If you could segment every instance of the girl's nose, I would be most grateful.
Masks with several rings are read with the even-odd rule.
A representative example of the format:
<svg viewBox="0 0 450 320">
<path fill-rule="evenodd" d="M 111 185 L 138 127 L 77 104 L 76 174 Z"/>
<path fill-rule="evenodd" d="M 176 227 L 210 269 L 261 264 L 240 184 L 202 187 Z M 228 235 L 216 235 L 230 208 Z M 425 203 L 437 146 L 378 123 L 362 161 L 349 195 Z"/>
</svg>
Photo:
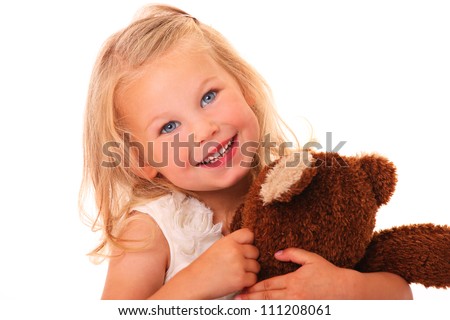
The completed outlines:
<svg viewBox="0 0 450 320">
<path fill-rule="evenodd" d="M 194 140 L 199 143 L 202 144 L 207 141 L 211 140 L 219 130 L 219 127 L 216 121 L 212 118 L 206 116 L 202 116 L 197 118 L 197 120 L 194 124 Z"/>
</svg>

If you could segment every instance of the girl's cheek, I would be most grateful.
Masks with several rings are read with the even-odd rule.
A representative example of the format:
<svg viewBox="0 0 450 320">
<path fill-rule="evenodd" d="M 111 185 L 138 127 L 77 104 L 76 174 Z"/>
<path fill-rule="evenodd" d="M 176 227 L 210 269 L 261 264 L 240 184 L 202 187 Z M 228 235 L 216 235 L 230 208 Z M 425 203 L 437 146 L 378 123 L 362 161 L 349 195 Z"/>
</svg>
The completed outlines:
<svg viewBox="0 0 450 320">
<path fill-rule="evenodd" d="M 164 153 L 167 153 L 167 148 L 168 142 L 149 142 L 146 149 L 146 154 L 145 156 L 151 161 L 159 163 L 163 160 L 163 157 Z"/>
</svg>

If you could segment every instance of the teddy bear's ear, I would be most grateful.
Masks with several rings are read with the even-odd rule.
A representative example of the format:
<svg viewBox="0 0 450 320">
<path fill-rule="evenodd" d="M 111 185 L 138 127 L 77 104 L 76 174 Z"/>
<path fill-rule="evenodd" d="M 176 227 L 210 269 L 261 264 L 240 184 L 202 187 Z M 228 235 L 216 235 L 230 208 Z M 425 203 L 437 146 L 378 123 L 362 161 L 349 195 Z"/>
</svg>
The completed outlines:
<svg viewBox="0 0 450 320">
<path fill-rule="evenodd" d="M 264 182 L 261 186 L 260 195 L 264 205 L 266 205 L 274 201 L 289 202 L 293 196 L 300 193 L 309 185 L 316 173 L 317 169 L 313 164 L 314 159 L 310 153 L 306 151 L 291 154 L 278 160 L 270 169 L 267 173 Z"/>
<path fill-rule="evenodd" d="M 367 174 L 370 180 L 375 196 L 378 206 L 380 206 L 387 203 L 391 197 L 394 192 L 397 181 L 396 169 L 393 163 L 387 159 L 379 155 L 372 154 L 370 155 L 363 155 L 360 159 L 361 167 Z"/>
</svg>

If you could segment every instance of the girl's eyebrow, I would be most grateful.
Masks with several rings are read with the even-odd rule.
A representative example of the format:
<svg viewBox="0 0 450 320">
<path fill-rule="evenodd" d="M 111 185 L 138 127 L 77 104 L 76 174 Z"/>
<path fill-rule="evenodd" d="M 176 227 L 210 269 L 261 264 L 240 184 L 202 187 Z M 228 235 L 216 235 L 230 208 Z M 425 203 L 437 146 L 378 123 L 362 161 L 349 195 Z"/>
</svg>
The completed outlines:
<svg viewBox="0 0 450 320">
<path fill-rule="evenodd" d="M 204 87 L 210 82 L 216 79 L 217 77 L 215 75 L 211 75 L 213 76 L 210 76 L 206 78 L 202 81 L 201 82 L 199 86 L 199 90 L 198 88 L 199 92 L 200 90 L 204 90 Z"/>
<path fill-rule="evenodd" d="M 145 125 L 145 130 L 147 131 L 153 124 L 155 122 L 164 117 L 164 113 L 159 113 L 157 110 L 156 112 L 152 112 L 149 116 L 149 118 Z"/>
</svg>

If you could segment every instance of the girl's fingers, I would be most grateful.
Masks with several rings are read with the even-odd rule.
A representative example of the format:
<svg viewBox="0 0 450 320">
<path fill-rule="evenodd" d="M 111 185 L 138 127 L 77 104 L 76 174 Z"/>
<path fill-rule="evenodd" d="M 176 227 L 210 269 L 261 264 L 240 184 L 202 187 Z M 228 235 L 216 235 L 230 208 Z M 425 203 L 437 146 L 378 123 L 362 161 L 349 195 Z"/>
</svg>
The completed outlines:
<svg viewBox="0 0 450 320">
<path fill-rule="evenodd" d="M 248 244 L 247 245 L 243 245 L 244 253 L 244 257 L 248 259 L 257 259 L 259 256 L 259 251 L 255 246 Z"/>
<path fill-rule="evenodd" d="M 249 272 L 256 274 L 260 271 L 260 267 L 259 263 L 255 260 L 251 259 L 247 259 L 245 263 L 246 263 L 245 269 L 248 273 Z"/>
<path fill-rule="evenodd" d="M 304 265 L 315 261 L 318 256 L 314 253 L 298 248 L 286 248 L 288 249 L 281 250 L 275 253 L 274 257 L 278 260 L 281 261 L 288 261 L 296 263 L 300 265 Z"/>
<path fill-rule="evenodd" d="M 244 287 L 249 287 L 254 285 L 257 281 L 257 277 L 256 273 L 251 272 L 247 272 L 245 275 L 244 284 L 243 282 Z"/>
<path fill-rule="evenodd" d="M 283 275 L 267 279 L 259 282 L 254 285 L 246 290 L 246 293 L 254 293 L 266 291 L 274 291 L 281 290 L 286 288 L 286 277 L 287 276 Z"/>
<path fill-rule="evenodd" d="M 273 290 L 269 291 L 263 291 L 250 293 L 248 292 L 242 293 L 236 296 L 235 299 L 238 300 L 284 300 L 286 296 L 286 291 L 284 290 Z"/>
<path fill-rule="evenodd" d="M 254 234 L 249 229 L 245 228 L 234 231 L 228 235 L 226 236 L 230 238 L 231 238 L 238 243 L 243 244 L 252 244 L 254 240 Z"/>
</svg>

